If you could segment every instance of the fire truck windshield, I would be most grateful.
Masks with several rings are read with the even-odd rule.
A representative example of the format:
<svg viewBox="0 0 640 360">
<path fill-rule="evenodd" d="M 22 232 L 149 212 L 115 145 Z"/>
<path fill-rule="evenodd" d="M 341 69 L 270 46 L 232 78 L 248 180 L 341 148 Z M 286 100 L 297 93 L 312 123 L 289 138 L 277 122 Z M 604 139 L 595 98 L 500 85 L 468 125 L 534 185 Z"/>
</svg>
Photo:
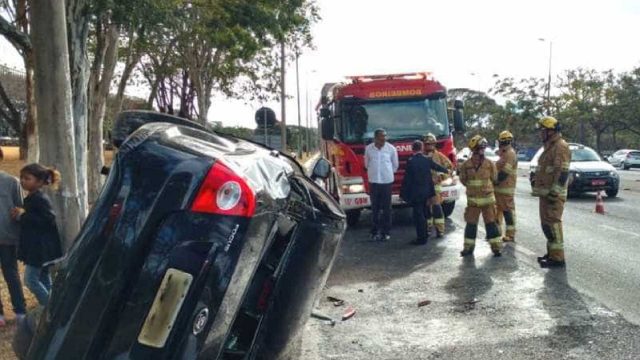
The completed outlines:
<svg viewBox="0 0 640 360">
<path fill-rule="evenodd" d="M 367 142 L 373 138 L 375 129 L 384 128 L 387 133 L 387 139 L 391 141 L 403 139 L 420 138 L 427 133 L 432 133 L 438 137 L 449 135 L 449 127 L 447 115 L 447 105 L 445 97 L 436 99 L 413 99 L 370 101 L 347 101 L 343 102 L 340 126 L 340 136 L 342 141 L 349 143 Z"/>
</svg>

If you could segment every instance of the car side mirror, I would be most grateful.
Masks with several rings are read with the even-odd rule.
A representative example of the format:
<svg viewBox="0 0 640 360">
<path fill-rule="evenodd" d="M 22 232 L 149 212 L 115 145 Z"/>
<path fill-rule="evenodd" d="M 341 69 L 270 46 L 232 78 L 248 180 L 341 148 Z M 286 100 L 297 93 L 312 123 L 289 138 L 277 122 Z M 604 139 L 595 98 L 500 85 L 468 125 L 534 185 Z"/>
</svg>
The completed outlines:
<svg viewBox="0 0 640 360">
<path fill-rule="evenodd" d="M 464 118 L 463 110 L 464 108 L 464 102 L 461 100 L 455 100 L 454 103 L 453 117 L 454 123 L 454 129 L 456 133 L 464 133 L 466 129 Z"/>
<path fill-rule="evenodd" d="M 329 177 L 331 169 L 331 165 L 327 159 L 323 158 L 319 158 L 316 162 L 313 168 L 311 176 L 312 180 L 321 179 L 325 180 Z"/>
<path fill-rule="evenodd" d="M 333 140 L 334 136 L 334 122 L 332 117 L 331 112 L 328 108 L 325 107 L 320 110 L 320 123 L 322 139 L 325 140 Z"/>
</svg>

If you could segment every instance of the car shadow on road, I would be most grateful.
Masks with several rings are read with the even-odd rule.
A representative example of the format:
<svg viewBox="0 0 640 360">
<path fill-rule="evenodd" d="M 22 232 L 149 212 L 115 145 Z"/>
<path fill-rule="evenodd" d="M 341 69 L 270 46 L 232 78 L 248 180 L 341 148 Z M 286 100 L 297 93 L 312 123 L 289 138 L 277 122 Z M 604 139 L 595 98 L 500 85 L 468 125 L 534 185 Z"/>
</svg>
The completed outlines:
<svg viewBox="0 0 640 360">
<path fill-rule="evenodd" d="M 381 286 L 385 286 L 393 280 L 406 277 L 419 270 L 427 268 L 441 258 L 447 247 L 444 242 L 453 241 L 455 236 L 450 235 L 456 230 L 455 224 L 447 219 L 445 236 L 437 240 L 433 235 L 426 245 L 414 245 L 408 244 L 416 238 L 410 209 L 400 209 L 394 211 L 393 226 L 391 233 L 391 240 L 383 242 L 373 242 L 369 241 L 370 221 L 368 212 L 363 213 L 362 220 L 358 226 L 349 228 L 342 242 L 340 252 L 334 264 L 327 285 L 332 286 L 348 285 L 353 283 L 374 282 Z"/>
</svg>

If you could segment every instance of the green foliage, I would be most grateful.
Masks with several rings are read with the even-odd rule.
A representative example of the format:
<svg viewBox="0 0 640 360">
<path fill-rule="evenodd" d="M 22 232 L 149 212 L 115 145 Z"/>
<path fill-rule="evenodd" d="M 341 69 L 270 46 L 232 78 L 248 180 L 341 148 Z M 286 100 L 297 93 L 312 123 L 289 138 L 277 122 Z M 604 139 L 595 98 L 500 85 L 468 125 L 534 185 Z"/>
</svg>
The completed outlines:
<svg viewBox="0 0 640 360">
<path fill-rule="evenodd" d="M 513 132 L 519 144 L 529 146 L 539 145 L 539 141 L 535 127 L 536 120 L 547 114 L 557 117 L 561 121 L 564 136 L 570 140 L 594 147 L 599 151 L 640 146 L 640 67 L 626 73 L 617 74 L 611 71 L 600 71 L 579 68 L 561 73 L 552 86 L 551 99 L 545 97 L 546 80 L 538 78 L 519 79 L 511 78 L 498 78 L 490 93 L 495 99 L 486 94 L 468 89 L 453 89 L 449 91 L 450 97 L 463 99 L 465 103 L 465 116 L 469 133 L 481 133 L 489 139 L 495 139 L 500 131 L 507 129 Z"/>
</svg>

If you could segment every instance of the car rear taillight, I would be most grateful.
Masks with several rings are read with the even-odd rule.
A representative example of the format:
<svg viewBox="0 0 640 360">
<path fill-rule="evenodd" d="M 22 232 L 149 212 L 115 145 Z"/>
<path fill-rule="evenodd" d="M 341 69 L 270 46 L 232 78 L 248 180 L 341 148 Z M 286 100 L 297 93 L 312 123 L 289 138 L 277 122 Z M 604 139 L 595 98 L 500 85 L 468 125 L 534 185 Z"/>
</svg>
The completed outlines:
<svg viewBox="0 0 640 360">
<path fill-rule="evenodd" d="M 209 213 L 213 214 L 249 217 L 253 216 L 255 209 L 255 194 L 246 181 L 223 163 L 220 161 L 216 161 L 209 171 L 192 205 L 191 210 L 195 212 Z"/>
</svg>

